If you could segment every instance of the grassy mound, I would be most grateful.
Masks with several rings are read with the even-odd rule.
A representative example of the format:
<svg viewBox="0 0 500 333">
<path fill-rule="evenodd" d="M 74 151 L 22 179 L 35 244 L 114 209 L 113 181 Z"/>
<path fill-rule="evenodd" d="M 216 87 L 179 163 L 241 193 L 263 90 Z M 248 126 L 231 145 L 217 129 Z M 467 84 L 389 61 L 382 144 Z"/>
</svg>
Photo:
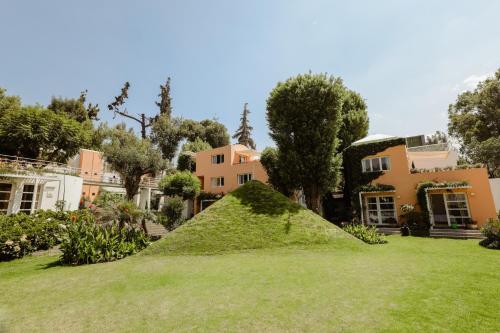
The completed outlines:
<svg viewBox="0 0 500 333">
<path fill-rule="evenodd" d="M 211 254 L 251 249 L 280 247 L 294 245 L 298 246 L 333 243 L 344 246 L 359 246 L 359 241 L 339 228 L 310 211 L 293 202 L 286 197 L 260 182 L 256 181 L 251 181 L 230 193 L 199 214 L 182 226 L 169 234 L 163 239 L 157 242 L 143 252 L 145 254 Z"/>
</svg>

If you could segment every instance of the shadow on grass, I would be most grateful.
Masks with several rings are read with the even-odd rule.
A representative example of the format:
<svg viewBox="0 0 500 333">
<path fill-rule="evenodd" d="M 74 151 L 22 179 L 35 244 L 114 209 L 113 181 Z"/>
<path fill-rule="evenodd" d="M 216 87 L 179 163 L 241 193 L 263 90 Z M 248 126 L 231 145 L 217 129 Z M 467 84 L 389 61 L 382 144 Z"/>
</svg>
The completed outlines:
<svg viewBox="0 0 500 333">
<path fill-rule="evenodd" d="M 256 180 L 249 182 L 229 194 L 239 199 L 242 204 L 250 207 L 253 213 L 258 214 L 262 214 L 276 216 L 281 215 L 287 212 L 290 214 L 296 213 L 303 208 L 299 205 L 293 202 L 288 198 L 282 194 L 274 190 L 268 186 Z"/>
<path fill-rule="evenodd" d="M 43 269 L 44 270 L 49 269 L 54 267 L 58 267 L 67 266 L 58 258 L 59 259 L 55 259 L 57 260 L 45 264 L 39 265 L 39 269 Z"/>
</svg>

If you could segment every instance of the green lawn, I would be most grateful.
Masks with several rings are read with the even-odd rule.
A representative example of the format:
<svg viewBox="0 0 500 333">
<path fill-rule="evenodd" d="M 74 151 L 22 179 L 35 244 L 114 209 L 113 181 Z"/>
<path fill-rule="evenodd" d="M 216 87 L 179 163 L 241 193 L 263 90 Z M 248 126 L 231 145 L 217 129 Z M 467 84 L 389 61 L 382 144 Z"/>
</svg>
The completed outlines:
<svg viewBox="0 0 500 333">
<path fill-rule="evenodd" d="M 88 331 L 103 332 L 190 331 L 272 332 L 500 332 L 500 251 L 488 250 L 477 245 L 477 241 L 427 239 L 390 236 L 387 245 L 351 247 L 320 245 L 308 249 L 290 248 L 263 249 L 209 256 L 133 256 L 117 262 L 76 267 L 53 266 L 56 257 L 32 257 L 0 264 L 0 332 L 71 332 Z"/>
</svg>

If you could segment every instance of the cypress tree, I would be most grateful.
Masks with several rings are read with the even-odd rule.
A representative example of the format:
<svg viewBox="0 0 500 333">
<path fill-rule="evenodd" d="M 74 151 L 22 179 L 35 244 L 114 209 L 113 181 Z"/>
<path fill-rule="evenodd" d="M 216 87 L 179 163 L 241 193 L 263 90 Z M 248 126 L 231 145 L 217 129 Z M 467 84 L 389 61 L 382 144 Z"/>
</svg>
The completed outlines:
<svg viewBox="0 0 500 333">
<path fill-rule="evenodd" d="M 254 128 L 249 125 L 248 119 L 248 115 L 250 112 L 248 108 L 248 103 L 245 103 L 241 119 L 241 124 L 240 126 L 232 138 L 238 140 L 238 143 L 246 146 L 253 149 L 257 149 L 254 141 L 251 137 L 251 132 Z"/>
</svg>

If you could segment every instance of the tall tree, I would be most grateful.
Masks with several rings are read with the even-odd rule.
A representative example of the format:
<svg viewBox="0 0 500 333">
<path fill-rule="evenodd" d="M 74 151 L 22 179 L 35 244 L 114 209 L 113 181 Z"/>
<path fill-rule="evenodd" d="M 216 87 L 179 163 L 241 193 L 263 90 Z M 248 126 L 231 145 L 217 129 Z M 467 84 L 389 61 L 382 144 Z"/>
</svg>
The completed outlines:
<svg viewBox="0 0 500 333">
<path fill-rule="evenodd" d="M 346 89 L 346 95 L 342 106 L 341 115 L 341 125 L 338 133 L 339 143 L 338 151 L 341 152 L 348 147 L 354 142 L 364 137 L 368 134 L 369 122 L 366 103 L 359 93 Z"/>
<path fill-rule="evenodd" d="M 336 185 L 339 178 L 340 158 L 336 153 L 338 144 L 337 134 L 341 123 L 341 112 L 345 91 L 341 80 L 324 74 L 309 74 L 289 78 L 285 83 L 279 83 L 271 92 L 267 102 L 267 118 L 270 130 L 270 135 L 275 142 L 278 150 L 277 157 L 277 167 L 292 181 L 294 189 L 302 189 L 305 195 L 307 207 L 319 213 L 321 195 Z"/>
<path fill-rule="evenodd" d="M 87 130 L 82 124 L 73 119 L 68 118 L 65 114 L 59 114 L 39 106 L 25 106 L 18 110 L 15 108 L 8 111 L 0 118 L 0 152 L 3 154 L 16 155 L 34 159 L 39 158 L 63 163 L 78 153 L 79 149 L 85 147 L 90 140 L 91 135 L 91 131 Z"/>
<path fill-rule="evenodd" d="M 19 112 L 21 109 L 21 101 L 20 97 L 16 96 L 10 96 L 6 94 L 6 90 L 0 87 L 0 118 L 5 114 L 10 111 Z"/>
<path fill-rule="evenodd" d="M 225 126 L 214 119 L 213 120 L 207 119 L 203 120 L 199 122 L 191 119 L 187 119 L 182 122 L 181 129 L 182 136 L 189 141 L 193 142 L 198 138 L 208 143 L 211 147 L 215 148 L 224 146 L 230 144 L 229 135 Z"/>
<path fill-rule="evenodd" d="M 171 117 L 172 113 L 172 106 L 171 104 L 172 100 L 170 96 L 170 83 L 171 79 L 172 78 L 168 77 L 166 82 L 164 85 L 160 85 L 160 94 L 157 96 L 160 97 L 160 100 L 154 103 L 159 107 L 160 111 L 160 115 L 165 115 L 169 118 Z"/>
<path fill-rule="evenodd" d="M 104 155 L 107 162 L 111 165 L 112 169 L 119 173 L 123 180 L 127 199 L 131 201 L 138 192 L 141 180 L 144 175 L 154 175 L 163 170 L 168 166 L 167 162 L 163 159 L 159 150 L 152 146 L 151 142 L 147 139 L 140 139 L 134 134 L 132 129 L 127 130 L 125 125 L 122 124 L 110 130 L 108 141 L 103 144 Z"/>
<path fill-rule="evenodd" d="M 181 130 L 182 120 L 178 118 L 172 118 L 167 114 L 160 114 L 157 118 L 152 124 L 152 129 L 151 134 L 152 142 L 156 144 L 160 149 L 164 158 L 170 161 L 174 158 L 176 151 L 177 153 L 178 146 L 183 137 L 182 131 Z"/>
<path fill-rule="evenodd" d="M 443 132 L 438 130 L 433 134 L 430 135 L 426 137 L 426 144 L 430 145 L 433 144 L 447 143 L 448 142 L 448 138 L 446 134 L 446 133 Z"/>
<path fill-rule="evenodd" d="M 279 167 L 278 154 L 278 149 L 271 147 L 266 147 L 263 151 L 260 157 L 260 161 L 266 171 L 268 178 L 268 183 L 276 190 L 288 197 L 291 197 L 294 192 L 294 190 L 297 186 L 293 178 L 288 178 L 294 175 L 287 174 L 286 170 Z"/>
<path fill-rule="evenodd" d="M 47 108 L 57 113 L 64 114 L 70 118 L 75 120 L 81 123 L 91 120 L 98 120 L 99 106 L 96 104 L 89 103 L 85 106 L 87 95 L 87 90 L 81 92 L 79 98 L 75 99 L 58 97 L 52 97 L 51 102 Z"/>
<path fill-rule="evenodd" d="M 177 169 L 180 171 L 189 171 L 194 172 L 196 169 L 196 161 L 195 157 L 196 153 L 201 151 L 213 149 L 210 145 L 199 138 L 196 138 L 196 140 L 192 142 L 190 141 L 186 142 L 182 147 L 181 152 L 178 157 L 177 162 Z"/>
<path fill-rule="evenodd" d="M 114 112 L 115 115 L 118 114 L 122 116 L 133 120 L 137 122 L 141 127 L 141 135 L 142 139 L 146 139 L 147 135 L 146 131 L 148 127 L 151 127 L 156 117 L 147 117 L 144 113 L 140 113 L 136 116 L 130 115 L 126 109 L 121 109 L 125 102 L 128 97 L 128 91 L 130 87 L 130 83 L 127 81 L 122 88 L 120 95 L 114 97 L 114 101 L 108 105 L 108 109 Z"/>
<path fill-rule="evenodd" d="M 474 91 L 467 91 L 459 95 L 455 103 L 449 106 L 448 114 L 449 118 L 448 131 L 451 136 L 457 139 L 461 146 L 461 152 L 466 158 L 472 162 L 478 162 L 487 164 L 491 176 L 500 176 L 500 129 L 500 69 L 498 69 L 494 75 L 479 83 Z"/>
<path fill-rule="evenodd" d="M 241 119 L 240 117 L 241 122 L 240 126 L 233 136 L 232 138 L 238 140 L 238 143 L 247 146 L 248 148 L 257 149 L 254 141 L 251 137 L 251 132 L 254 128 L 249 125 L 248 116 L 250 112 L 248 108 L 248 103 L 245 103 Z"/>
</svg>

